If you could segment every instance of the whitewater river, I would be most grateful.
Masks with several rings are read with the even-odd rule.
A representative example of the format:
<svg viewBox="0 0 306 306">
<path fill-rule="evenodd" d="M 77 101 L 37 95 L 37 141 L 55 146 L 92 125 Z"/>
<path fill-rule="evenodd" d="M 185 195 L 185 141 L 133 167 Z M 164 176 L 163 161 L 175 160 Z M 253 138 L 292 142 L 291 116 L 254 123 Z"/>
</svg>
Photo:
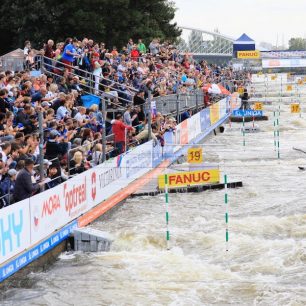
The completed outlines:
<svg viewBox="0 0 306 306">
<path fill-rule="evenodd" d="M 225 252 L 225 219 L 224 190 L 199 193 L 170 195 L 170 217 L 171 251 L 165 250 L 165 208 L 163 196 L 130 199 L 112 214 L 110 219 L 96 221 L 91 227 L 110 232 L 115 240 L 109 253 L 91 254 L 74 253 L 62 255 L 58 261 L 45 272 L 29 274 L 27 288 L 15 288 L 6 291 L 1 305 L 181 305 L 306 305 L 306 172 L 298 171 L 298 165 L 306 165 L 306 156 L 291 149 L 295 146 L 306 150 L 306 119 L 289 113 L 289 106 L 282 105 L 280 119 L 280 137 L 281 159 L 277 160 L 273 140 L 273 120 L 270 106 L 266 108 L 266 114 L 270 116 L 270 121 L 257 123 L 261 130 L 260 134 L 246 134 L 246 146 L 244 147 L 239 123 L 233 124 L 231 130 L 227 124 L 225 133 L 209 140 L 204 148 L 205 161 L 218 162 L 231 181 L 243 181 L 244 188 L 229 190 L 229 251 Z"/>
</svg>

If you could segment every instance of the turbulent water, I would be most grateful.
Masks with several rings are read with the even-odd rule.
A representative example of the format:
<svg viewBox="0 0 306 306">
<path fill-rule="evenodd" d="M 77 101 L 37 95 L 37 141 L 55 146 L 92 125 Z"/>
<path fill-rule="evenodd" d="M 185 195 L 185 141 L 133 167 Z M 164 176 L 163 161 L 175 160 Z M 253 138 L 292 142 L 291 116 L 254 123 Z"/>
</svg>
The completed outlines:
<svg viewBox="0 0 306 306">
<path fill-rule="evenodd" d="M 293 146 L 306 150 L 306 115 L 302 118 L 295 114 L 290 114 L 288 105 L 282 105 L 280 117 L 280 161 L 274 151 L 272 106 L 266 107 L 266 114 L 270 116 L 270 121 L 257 123 L 262 132 L 245 135 L 246 147 L 243 146 L 243 137 L 240 130 L 241 124 L 232 124 L 231 129 L 227 124 L 225 133 L 212 138 L 204 144 L 205 161 L 214 163 L 218 162 L 231 181 L 243 181 L 244 188 L 229 190 L 229 251 L 226 253 L 224 190 L 190 194 L 170 195 L 170 218 L 171 250 L 166 251 L 165 230 L 165 207 L 163 195 L 131 199 L 113 213 L 110 219 L 95 222 L 92 227 L 110 232 L 115 238 L 110 253 L 89 254 L 75 253 L 62 255 L 58 261 L 45 272 L 29 274 L 28 280 L 31 285 L 27 288 L 7 289 L 2 304 L 9 305 L 210 305 L 306 305 L 306 299 L 306 188 L 305 184 L 306 172 L 298 171 L 298 166 L 306 166 L 306 155 L 293 150 Z"/>
</svg>

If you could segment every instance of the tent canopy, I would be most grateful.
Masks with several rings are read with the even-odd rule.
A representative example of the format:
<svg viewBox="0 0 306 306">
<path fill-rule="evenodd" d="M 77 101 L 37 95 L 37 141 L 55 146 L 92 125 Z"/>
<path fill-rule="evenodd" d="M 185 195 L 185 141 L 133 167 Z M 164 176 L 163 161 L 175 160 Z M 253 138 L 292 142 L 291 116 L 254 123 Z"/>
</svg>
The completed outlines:
<svg viewBox="0 0 306 306">
<path fill-rule="evenodd" d="M 240 51 L 254 51 L 255 49 L 255 41 L 249 37 L 249 36 L 244 33 L 233 43 L 233 47 L 234 57 L 237 57 L 237 52 Z"/>
</svg>

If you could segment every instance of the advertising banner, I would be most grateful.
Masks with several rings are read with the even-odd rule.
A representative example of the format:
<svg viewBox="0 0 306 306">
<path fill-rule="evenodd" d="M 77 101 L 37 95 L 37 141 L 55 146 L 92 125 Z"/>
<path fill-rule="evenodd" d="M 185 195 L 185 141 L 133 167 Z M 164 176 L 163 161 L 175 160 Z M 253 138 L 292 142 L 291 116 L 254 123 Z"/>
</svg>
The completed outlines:
<svg viewBox="0 0 306 306">
<path fill-rule="evenodd" d="M 240 59 L 259 59 L 261 54 L 260 55 L 260 51 L 256 50 L 250 51 L 238 51 L 237 54 L 237 58 Z"/>
<path fill-rule="evenodd" d="M 124 182 L 123 172 L 121 166 L 122 156 L 119 156 L 113 160 L 106 161 L 106 162 L 86 172 L 88 179 L 89 196 L 89 200 L 88 207 L 91 208 L 99 204 L 113 194 L 119 190 Z"/>
<path fill-rule="evenodd" d="M 198 136 L 201 132 L 201 117 L 200 113 L 195 114 L 195 115 L 188 119 L 188 138 L 189 142 Z"/>
<path fill-rule="evenodd" d="M 73 220 L 73 222 L 67 225 L 53 235 L 47 239 L 36 245 L 12 260 L 6 264 L 0 267 L 0 282 L 1 282 L 19 270 L 49 251 L 64 240 L 69 237 L 69 236 L 77 226 L 77 222 Z M 30 237 L 29 232 L 27 237 Z"/>
<path fill-rule="evenodd" d="M 238 117 L 256 117 L 263 116 L 263 111 L 255 110 L 242 110 L 238 109 L 240 110 L 234 110 L 233 112 L 233 116 Z"/>
<path fill-rule="evenodd" d="M 130 151 L 125 155 L 123 155 L 121 164 L 123 169 L 122 170 L 124 174 L 125 180 L 132 180 L 139 177 L 145 173 L 152 169 L 152 140 L 137 147 Z M 117 183 L 119 182 L 115 182 L 115 184 Z"/>
<path fill-rule="evenodd" d="M 200 112 L 201 129 L 202 132 L 206 131 L 210 126 L 210 109 L 208 108 L 206 108 Z"/>
<path fill-rule="evenodd" d="M 29 198 L 13 205 L 11 205 L 0 210 L 0 264 L 1 264 L 10 258 L 16 255 L 24 250 L 29 247 L 31 243 L 30 238 L 30 221 Z"/>
<path fill-rule="evenodd" d="M 156 142 L 153 142 L 152 153 L 152 164 L 153 168 L 154 168 L 160 164 L 162 160 L 163 156 L 163 148 L 165 148 L 161 146 L 161 143 L 158 139 Z"/>
<path fill-rule="evenodd" d="M 220 102 L 219 102 L 212 104 L 210 107 L 210 119 L 211 125 L 213 125 L 217 122 L 219 121 L 220 117 L 219 118 L 220 114 Z"/>
<path fill-rule="evenodd" d="M 164 145 L 163 151 L 164 155 L 164 159 L 167 159 L 172 157 L 174 150 L 174 145 L 173 147 L 174 141 L 174 132 L 166 132 L 164 135 L 165 147 Z"/>
<path fill-rule="evenodd" d="M 213 169 L 209 170 L 204 170 L 178 173 L 168 174 L 168 188 L 174 188 L 191 186 L 198 185 L 217 183 L 220 181 L 220 173 L 219 169 Z M 165 187 L 165 175 L 159 175 L 158 178 L 158 185 L 160 189 L 164 189 Z"/>
<path fill-rule="evenodd" d="M 33 244 L 43 239 L 69 222 L 76 218 L 83 213 L 87 211 L 90 207 L 87 200 L 89 197 L 89 185 L 88 172 L 84 172 L 68 181 L 42 193 L 30 198 L 31 226 L 31 243 Z"/>
<path fill-rule="evenodd" d="M 223 99 L 219 102 L 220 104 L 220 110 L 219 108 L 220 112 L 219 117 L 220 119 L 224 117 L 227 113 L 228 103 L 227 104 L 228 98 L 225 98 Z"/>
<path fill-rule="evenodd" d="M 266 59 L 262 60 L 262 67 L 265 68 L 293 68 L 306 67 L 306 59 L 300 58 L 293 58 L 291 59 Z"/>
<path fill-rule="evenodd" d="M 188 138 L 188 128 L 189 128 L 188 124 L 188 120 L 183 121 L 180 125 L 181 129 L 180 136 L 180 141 L 179 143 L 183 145 L 186 144 L 188 144 L 189 139 Z"/>
</svg>

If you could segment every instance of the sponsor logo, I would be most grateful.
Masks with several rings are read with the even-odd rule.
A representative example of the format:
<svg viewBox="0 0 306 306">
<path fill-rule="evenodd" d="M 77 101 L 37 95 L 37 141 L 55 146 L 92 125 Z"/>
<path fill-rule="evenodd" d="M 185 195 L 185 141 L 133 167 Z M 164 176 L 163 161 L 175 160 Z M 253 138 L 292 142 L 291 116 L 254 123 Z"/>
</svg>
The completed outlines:
<svg viewBox="0 0 306 306">
<path fill-rule="evenodd" d="M 96 174 L 94 171 L 91 176 L 91 180 L 92 184 L 91 194 L 92 200 L 95 200 L 96 196 Z"/>
<path fill-rule="evenodd" d="M 64 193 L 65 205 L 65 209 L 68 213 L 70 217 L 72 212 L 76 207 L 77 207 L 86 202 L 87 198 L 86 197 L 86 177 L 84 177 L 84 182 L 79 185 L 74 185 L 70 190 L 67 183 L 64 184 Z"/>
</svg>

